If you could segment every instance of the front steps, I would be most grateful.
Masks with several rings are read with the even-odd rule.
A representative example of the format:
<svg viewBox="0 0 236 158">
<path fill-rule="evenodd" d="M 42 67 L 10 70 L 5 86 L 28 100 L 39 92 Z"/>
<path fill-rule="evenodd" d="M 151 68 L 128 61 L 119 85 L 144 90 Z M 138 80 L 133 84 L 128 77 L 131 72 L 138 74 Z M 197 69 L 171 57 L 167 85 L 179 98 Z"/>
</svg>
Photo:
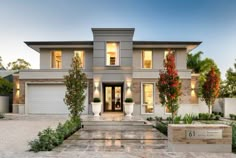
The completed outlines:
<svg viewBox="0 0 236 158">
<path fill-rule="evenodd" d="M 92 120 L 94 121 L 82 121 L 82 124 L 83 130 L 139 130 L 144 131 L 149 130 L 153 130 L 152 124 L 148 123 L 150 122 L 142 121 L 127 121 L 123 120 L 119 121 L 98 121 Z"/>
</svg>

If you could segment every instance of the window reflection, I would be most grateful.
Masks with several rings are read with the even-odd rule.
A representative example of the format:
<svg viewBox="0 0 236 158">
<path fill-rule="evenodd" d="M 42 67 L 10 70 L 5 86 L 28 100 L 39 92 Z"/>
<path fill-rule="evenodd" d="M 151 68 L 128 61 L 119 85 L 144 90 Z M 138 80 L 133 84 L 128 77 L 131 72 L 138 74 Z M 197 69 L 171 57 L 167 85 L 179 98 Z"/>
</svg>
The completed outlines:
<svg viewBox="0 0 236 158">
<path fill-rule="evenodd" d="M 142 68 L 151 69 L 152 67 L 152 51 L 143 51 L 142 54 Z"/>
<path fill-rule="evenodd" d="M 142 102 L 143 106 L 142 106 L 144 109 L 144 111 L 142 112 L 147 113 L 153 113 L 154 111 L 154 84 L 152 83 L 144 83 L 143 86 L 143 104 Z"/>
<path fill-rule="evenodd" d="M 62 60 L 61 57 L 62 59 L 62 55 L 61 51 L 52 51 L 51 54 L 51 68 L 60 69 L 61 69 L 62 65 L 61 62 L 62 64 Z"/>
<path fill-rule="evenodd" d="M 108 42 L 106 45 L 106 65 L 109 66 L 118 66 L 119 64 L 119 43 L 115 42 Z"/>
</svg>

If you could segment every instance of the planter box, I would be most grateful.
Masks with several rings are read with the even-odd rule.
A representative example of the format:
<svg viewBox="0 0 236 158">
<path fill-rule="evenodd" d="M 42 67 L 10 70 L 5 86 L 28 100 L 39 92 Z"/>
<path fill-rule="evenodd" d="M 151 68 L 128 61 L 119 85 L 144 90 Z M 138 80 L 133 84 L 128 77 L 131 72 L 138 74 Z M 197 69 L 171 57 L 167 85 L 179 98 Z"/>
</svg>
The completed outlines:
<svg viewBox="0 0 236 158">
<path fill-rule="evenodd" d="M 3 113 L 8 113 L 9 111 L 9 96 L 0 96 L 0 112 Z"/>
<path fill-rule="evenodd" d="M 134 103 L 128 103 L 124 102 L 124 104 L 126 116 L 132 116 L 134 105 Z"/>
<path fill-rule="evenodd" d="M 227 153 L 232 151 L 232 128 L 231 126 L 216 124 L 193 124 L 189 125 L 185 124 L 180 125 L 176 124 L 169 124 L 168 127 L 168 151 L 175 152 L 227 152 Z"/>
<path fill-rule="evenodd" d="M 94 114 L 94 116 L 101 116 L 99 115 L 101 112 L 102 103 L 100 102 L 91 102 L 92 106 L 92 111 Z"/>
</svg>

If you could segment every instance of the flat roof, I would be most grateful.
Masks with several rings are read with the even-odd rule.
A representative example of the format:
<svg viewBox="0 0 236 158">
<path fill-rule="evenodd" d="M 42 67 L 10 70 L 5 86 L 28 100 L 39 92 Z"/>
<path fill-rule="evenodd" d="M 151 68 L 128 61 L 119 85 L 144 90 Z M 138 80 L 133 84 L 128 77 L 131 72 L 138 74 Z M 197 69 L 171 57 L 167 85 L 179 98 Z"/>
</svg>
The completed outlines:
<svg viewBox="0 0 236 158">
<path fill-rule="evenodd" d="M 40 50 L 40 48 L 93 48 L 93 45 L 94 41 L 25 41 L 24 43 L 30 47 L 31 48 L 39 52 Z M 133 41 L 133 48 L 187 48 L 187 52 L 191 51 L 192 50 L 202 43 L 201 41 Z"/>
<path fill-rule="evenodd" d="M 136 45 L 164 45 L 162 44 L 169 45 L 198 45 L 202 43 L 201 41 L 133 41 L 133 44 Z"/>
<path fill-rule="evenodd" d="M 91 28 L 92 31 L 133 31 L 136 29 L 134 28 Z"/>
<path fill-rule="evenodd" d="M 24 43 L 29 46 L 32 45 L 93 45 L 93 41 L 25 41 Z"/>
</svg>

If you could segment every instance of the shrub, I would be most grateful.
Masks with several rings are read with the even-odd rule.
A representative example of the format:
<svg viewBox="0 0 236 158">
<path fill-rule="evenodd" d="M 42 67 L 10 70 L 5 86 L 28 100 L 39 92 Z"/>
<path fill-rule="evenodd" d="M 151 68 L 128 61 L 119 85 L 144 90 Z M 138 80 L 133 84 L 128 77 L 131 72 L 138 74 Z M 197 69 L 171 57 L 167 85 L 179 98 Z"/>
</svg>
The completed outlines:
<svg viewBox="0 0 236 158">
<path fill-rule="evenodd" d="M 220 115 L 222 117 L 225 115 L 221 112 L 211 112 L 216 115 Z"/>
<path fill-rule="evenodd" d="M 187 124 L 192 124 L 194 116 L 190 114 L 186 114 L 183 119 L 184 123 Z"/>
<path fill-rule="evenodd" d="M 232 148 L 235 149 L 236 149 L 236 124 L 234 123 L 231 124 L 232 128 Z"/>
<path fill-rule="evenodd" d="M 0 113 L 0 119 L 6 118 L 5 117 L 4 113 Z"/>
<path fill-rule="evenodd" d="M 210 120 L 211 116 L 211 114 L 207 113 L 199 113 L 199 120 Z"/>
<path fill-rule="evenodd" d="M 12 93 L 13 89 L 13 84 L 7 80 L 1 77 L 0 78 L 0 95 L 7 95 L 11 93 Z"/>
<path fill-rule="evenodd" d="M 167 136 L 168 132 L 168 124 L 166 124 L 162 122 L 157 121 L 156 124 L 156 126 L 157 130 L 158 130 L 162 133 Z"/>
<path fill-rule="evenodd" d="M 152 121 L 155 120 L 151 117 L 148 117 L 147 119 L 148 121 Z"/>
<path fill-rule="evenodd" d="M 101 102 L 100 98 L 95 98 L 94 97 L 93 102 Z"/>
<path fill-rule="evenodd" d="M 229 114 L 231 120 L 233 120 L 234 116 L 233 114 Z"/>
<path fill-rule="evenodd" d="M 63 124 L 59 123 L 56 129 L 54 130 L 50 128 L 48 128 L 39 133 L 38 136 L 39 138 L 29 142 L 30 148 L 31 146 L 30 151 L 38 152 L 39 151 L 50 151 L 55 147 L 61 144 L 62 144 L 63 140 L 67 138 L 75 132 L 80 128 L 80 119 L 78 118 L 74 119 L 68 120 Z"/>
<path fill-rule="evenodd" d="M 175 116 L 173 122 L 175 124 L 180 124 L 181 118 L 181 116 Z"/>
<path fill-rule="evenodd" d="M 127 103 L 132 103 L 133 101 L 133 99 L 131 98 L 126 98 L 125 101 Z"/>
<path fill-rule="evenodd" d="M 172 121 L 172 117 L 167 117 L 166 119 L 168 123 L 171 123 Z"/>
<path fill-rule="evenodd" d="M 156 115 L 155 119 L 156 121 L 160 121 L 161 122 L 163 120 L 162 117 L 157 117 Z"/>
<path fill-rule="evenodd" d="M 219 115 L 215 115 L 215 120 L 220 120 L 221 116 Z"/>
</svg>

